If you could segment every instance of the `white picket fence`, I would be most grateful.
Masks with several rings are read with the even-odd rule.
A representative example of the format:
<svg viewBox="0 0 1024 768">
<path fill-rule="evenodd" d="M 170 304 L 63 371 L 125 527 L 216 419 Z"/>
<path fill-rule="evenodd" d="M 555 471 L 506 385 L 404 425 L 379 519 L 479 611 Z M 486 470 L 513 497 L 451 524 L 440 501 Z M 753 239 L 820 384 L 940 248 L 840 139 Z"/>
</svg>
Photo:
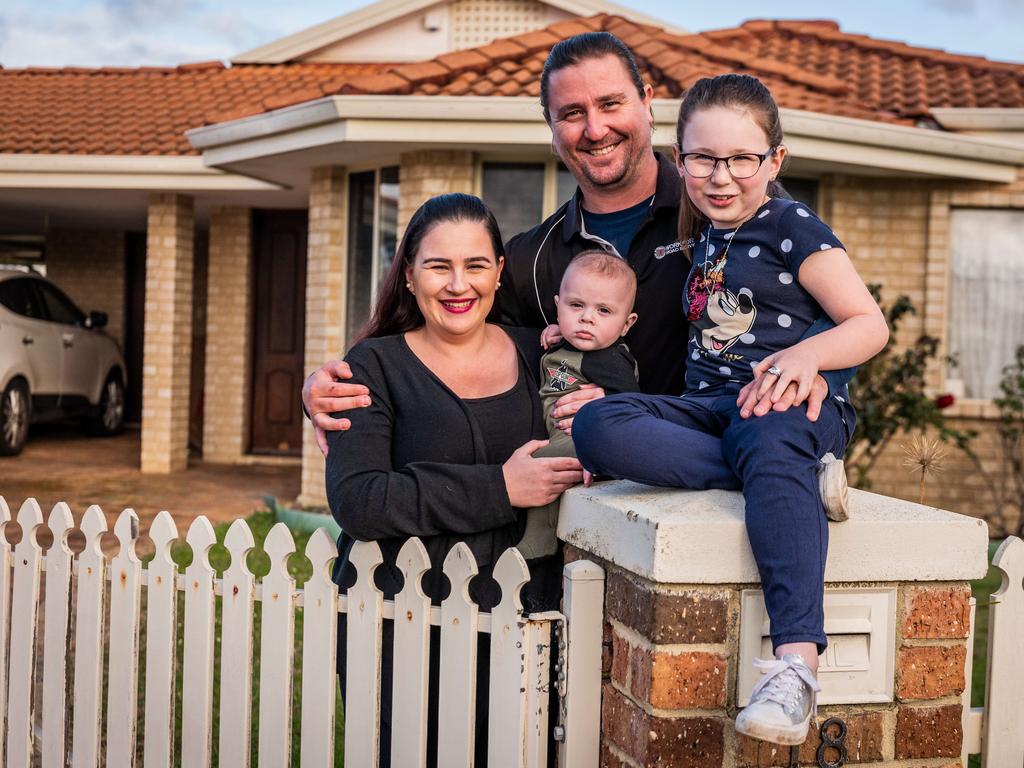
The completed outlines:
<svg viewBox="0 0 1024 768">
<path fill-rule="evenodd" d="M 1024 761 L 1024 668 L 1020 661 L 1024 648 L 1024 541 L 1012 535 L 1004 541 L 994 555 L 992 564 L 1002 576 L 1002 585 L 991 595 L 988 606 L 988 643 L 984 708 L 970 708 L 970 695 L 972 672 L 972 656 L 968 651 L 965 673 L 966 686 L 963 701 L 963 762 L 965 766 L 969 755 L 982 754 L 982 768 L 1022 768 Z M 975 606 L 973 598 L 970 620 L 971 633 L 967 650 L 974 647 Z"/>
<path fill-rule="evenodd" d="M 156 555 L 145 570 L 135 552 L 139 519 L 130 508 L 119 515 L 114 530 L 120 550 L 108 563 L 99 542 L 107 528 L 103 512 L 93 505 L 80 523 L 86 549 L 74 557 L 66 541 L 75 524 L 67 504 L 56 504 L 46 521 L 55 541 L 44 555 L 35 538 L 44 516 L 34 499 L 25 501 L 16 517 L 23 537 L 12 551 L 2 534 L 12 515 L 0 496 L 0 660 L 0 725 L 1 754 L 7 768 L 97 767 L 133 766 L 140 741 L 145 768 L 211 766 L 216 598 L 221 597 L 219 766 L 245 768 L 250 765 L 255 601 L 262 602 L 257 753 L 260 767 L 291 765 L 293 735 L 298 741 L 302 768 L 330 766 L 334 762 L 337 614 L 347 613 L 347 681 L 344 755 L 347 768 L 369 768 L 378 764 L 382 629 L 384 621 L 394 621 L 394 675 L 391 757 L 393 767 L 423 766 L 426 758 L 430 626 L 440 626 L 438 765 L 447 767 L 472 765 L 475 729 L 477 633 L 490 633 L 488 767 L 546 766 L 552 722 L 548 712 L 549 685 L 560 687 L 559 764 L 566 768 L 598 765 L 603 571 L 591 562 L 572 563 L 564 570 L 565 612 L 525 616 L 518 594 L 530 575 L 518 550 L 505 551 L 493 570 L 503 598 L 490 614 L 480 612 L 468 595 L 468 582 L 478 572 L 470 550 L 462 543 L 451 550 L 443 566 L 453 589 L 440 607 L 432 606 L 419 584 L 430 565 L 422 543 L 413 538 L 402 548 L 398 565 L 405 578 L 403 591 L 389 602 L 373 584 L 373 570 L 383 561 L 376 543 L 357 543 L 351 554 L 358 582 L 343 596 L 328 576 L 337 546 L 322 529 L 310 538 L 305 551 L 314 576 L 298 591 L 285 565 L 295 546 L 288 528 L 278 523 L 264 540 L 271 571 L 259 582 L 245 564 L 255 541 L 245 521 L 235 520 L 224 539 L 232 563 L 219 580 L 208 559 L 216 537 L 207 518 L 195 518 L 185 537 L 193 552 L 192 562 L 181 575 L 169 553 L 179 534 L 171 515 L 162 511 L 149 528 Z M 295 612 L 303 610 L 301 720 L 292 724 Z M 142 590 L 146 589 L 144 702 L 138 701 Z M 181 741 L 175 745 L 175 690 L 178 664 L 182 665 Z M 183 651 L 177 659 L 178 592 L 184 592 Z M 555 671 L 549 668 L 552 637 L 561 646 Z M 73 660 L 73 696 L 67 701 L 69 663 Z M 135 732 L 139 705 L 144 708 L 144 729 Z M 42 684 L 37 686 L 37 651 L 41 646 Z M 106 658 L 106 713 L 102 718 Z M 43 637 L 36 636 L 41 611 Z"/>
</svg>

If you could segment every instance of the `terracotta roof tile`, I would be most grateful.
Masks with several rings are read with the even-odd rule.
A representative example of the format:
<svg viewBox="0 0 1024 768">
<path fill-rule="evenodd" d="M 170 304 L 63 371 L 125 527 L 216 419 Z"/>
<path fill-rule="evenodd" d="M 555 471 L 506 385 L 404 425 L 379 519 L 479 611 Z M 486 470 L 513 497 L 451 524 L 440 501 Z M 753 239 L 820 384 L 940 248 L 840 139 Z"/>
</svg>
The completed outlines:
<svg viewBox="0 0 1024 768">
<path fill-rule="evenodd" d="M 191 127 L 245 117 L 330 94 L 425 94 L 537 97 L 540 74 L 549 48 L 559 40 L 586 30 L 610 30 L 633 47 L 644 75 L 660 98 L 675 98 L 700 78 L 737 70 L 759 76 L 773 92 L 780 106 L 885 122 L 916 123 L 936 107 L 1024 107 L 1024 64 L 994 61 L 842 32 L 835 22 L 751 20 L 738 27 L 682 36 L 608 14 L 559 22 L 544 29 L 412 64 L 297 64 L 225 66 L 215 61 L 173 67 L 0 69 L 0 152 L 123 154 L 194 154 L 183 133 Z"/>
</svg>

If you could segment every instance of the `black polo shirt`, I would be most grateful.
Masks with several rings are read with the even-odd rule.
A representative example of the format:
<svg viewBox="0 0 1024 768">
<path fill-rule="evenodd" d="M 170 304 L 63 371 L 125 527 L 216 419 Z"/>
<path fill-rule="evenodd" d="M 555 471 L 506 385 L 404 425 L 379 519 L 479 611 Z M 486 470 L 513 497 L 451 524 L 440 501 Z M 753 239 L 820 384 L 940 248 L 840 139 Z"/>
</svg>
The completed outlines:
<svg viewBox="0 0 1024 768">
<path fill-rule="evenodd" d="M 678 240 L 678 217 L 681 183 L 674 163 L 658 154 L 658 174 L 654 198 L 626 254 L 622 254 L 635 269 L 638 277 L 638 289 L 635 308 L 639 318 L 625 339 L 638 362 L 640 387 L 644 393 L 679 394 L 683 392 L 688 325 L 682 304 L 683 288 L 690 266 Z M 578 253 L 599 247 L 614 252 L 612 245 L 586 231 L 580 207 L 581 194 L 578 189 L 574 197 L 540 225 L 511 239 L 506 246 L 506 263 L 496 303 L 497 317 L 506 324 L 540 328 L 557 321 L 554 299 L 569 261 Z"/>
</svg>

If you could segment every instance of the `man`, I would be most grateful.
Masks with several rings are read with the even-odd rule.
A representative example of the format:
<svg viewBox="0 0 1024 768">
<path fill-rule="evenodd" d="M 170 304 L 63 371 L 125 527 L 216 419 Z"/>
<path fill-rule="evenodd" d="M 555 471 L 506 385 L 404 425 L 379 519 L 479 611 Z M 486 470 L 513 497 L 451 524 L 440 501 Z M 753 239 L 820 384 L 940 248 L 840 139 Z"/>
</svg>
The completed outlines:
<svg viewBox="0 0 1024 768">
<path fill-rule="evenodd" d="M 625 258 L 638 273 L 636 307 L 639 318 L 629 334 L 629 347 L 638 361 L 640 387 L 644 392 L 677 394 L 683 390 L 688 325 L 682 310 L 682 290 L 690 265 L 676 231 L 682 187 L 674 162 L 653 152 L 652 87 L 644 83 L 629 48 L 608 32 L 591 32 L 566 39 L 552 48 L 541 76 L 541 104 L 552 135 L 552 147 L 578 182 L 577 194 L 543 223 L 511 239 L 506 248 L 506 265 L 496 307 L 497 319 L 508 324 L 540 328 L 555 321 L 554 298 L 566 267 L 575 254 L 598 246 Z M 302 391 L 303 402 L 313 422 L 322 452 L 327 453 L 325 430 L 348 430 L 350 421 L 330 414 L 370 404 L 367 387 L 345 381 L 352 376 L 345 362 L 332 361 L 309 376 Z M 772 403 L 769 388 L 756 382 L 742 390 L 743 415 L 763 416 L 769 409 L 784 410 L 796 403 L 796 385 L 791 385 L 779 401 Z M 552 414 L 568 432 L 572 417 L 584 403 L 604 394 L 598 387 L 588 387 L 561 398 Z M 807 417 L 815 421 L 829 387 L 820 375 L 807 399 Z M 849 377 L 839 373 L 832 385 L 839 389 Z"/>
</svg>

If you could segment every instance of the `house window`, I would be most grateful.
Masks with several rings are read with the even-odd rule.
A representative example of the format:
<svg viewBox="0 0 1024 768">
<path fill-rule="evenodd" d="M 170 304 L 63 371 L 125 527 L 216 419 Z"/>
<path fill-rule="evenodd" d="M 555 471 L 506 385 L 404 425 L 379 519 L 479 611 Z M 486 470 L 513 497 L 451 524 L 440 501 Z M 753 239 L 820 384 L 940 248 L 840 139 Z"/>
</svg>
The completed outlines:
<svg viewBox="0 0 1024 768">
<path fill-rule="evenodd" d="M 380 285 L 393 261 L 397 246 L 397 224 L 399 193 L 399 170 L 396 165 L 349 175 L 348 267 L 347 286 L 347 342 L 351 341 L 369 318 Z"/>
<path fill-rule="evenodd" d="M 819 186 L 818 181 L 812 179 L 798 178 L 786 178 L 781 180 L 784 188 L 793 199 L 804 204 L 812 210 L 816 212 L 818 203 L 818 192 Z"/>
<path fill-rule="evenodd" d="M 503 237 L 506 241 L 512 236 L 538 225 L 543 219 L 543 202 L 545 174 L 545 165 L 541 163 L 498 163 L 488 162 L 483 164 L 482 175 L 482 199 L 495 215 Z"/>
<path fill-rule="evenodd" d="M 951 392 L 967 398 L 990 399 L 998 396 L 1003 367 L 1012 361 L 1016 346 L 1024 342 L 1024 261 L 1020 257 L 1020 236 L 1024 229 L 1024 210 L 952 209 L 950 217 L 950 291 L 948 326 L 949 351 L 954 361 L 947 372 L 947 385 Z"/>
</svg>

